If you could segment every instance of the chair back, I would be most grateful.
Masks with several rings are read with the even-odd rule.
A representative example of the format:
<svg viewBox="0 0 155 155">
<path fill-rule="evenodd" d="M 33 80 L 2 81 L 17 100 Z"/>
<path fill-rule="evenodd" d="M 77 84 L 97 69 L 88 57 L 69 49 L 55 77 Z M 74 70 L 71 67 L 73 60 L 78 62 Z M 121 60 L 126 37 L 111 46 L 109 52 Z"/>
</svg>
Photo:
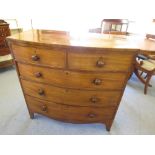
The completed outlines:
<svg viewBox="0 0 155 155">
<path fill-rule="evenodd" d="M 101 22 L 101 33 L 110 34 L 126 35 L 127 34 L 128 24 L 129 26 L 129 21 L 126 19 L 103 19 Z"/>
</svg>

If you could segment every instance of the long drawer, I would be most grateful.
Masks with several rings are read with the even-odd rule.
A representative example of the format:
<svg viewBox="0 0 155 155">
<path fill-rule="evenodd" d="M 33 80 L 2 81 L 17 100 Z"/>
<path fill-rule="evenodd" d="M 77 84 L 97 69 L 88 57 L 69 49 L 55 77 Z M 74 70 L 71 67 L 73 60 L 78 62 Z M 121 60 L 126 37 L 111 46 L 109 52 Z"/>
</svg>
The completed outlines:
<svg viewBox="0 0 155 155">
<path fill-rule="evenodd" d="M 92 49 L 91 53 L 90 51 L 89 53 L 87 49 L 84 49 L 86 50 L 78 48 L 76 49 L 73 48 L 68 54 L 68 67 L 71 69 L 81 70 L 100 71 L 111 71 L 115 72 L 122 71 L 126 72 L 130 70 L 131 68 L 131 64 L 133 59 L 133 55 L 130 53 L 125 51 L 108 51 L 108 49 L 104 51 L 102 50 L 103 51 L 96 50 L 96 51 Z"/>
<path fill-rule="evenodd" d="M 125 73 L 96 73 L 76 72 L 64 70 L 55 69 L 51 69 L 43 67 L 38 67 L 33 65 L 29 65 L 18 63 L 18 64 L 20 75 L 22 78 L 31 80 L 35 81 L 40 82 L 51 84 L 58 86 L 72 88 L 81 89 L 98 90 L 102 89 L 113 90 L 119 90 L 123 88 L 123 84 L 125 84 L 121 81 L 124 81 L 126 77 Z"/>
<path fill-rule="evenodd" d="M 21 79 L 22 84 L 24 91 L 25 94 L 35 97 L 45 100 L 54 102 L 59 103 L 70 105 L 87 106 L 105 107 L 108 106 L 116 106 L 120 97 L 121 93 L 122 95 L 121 91 L 90 91 L 80 90 L 66 89 L 52 86 L 34 82 L 32 82 L 25 80 Z"/>
<path fill-rule="evenodd" d="M 35 64 L 47 66 L 59 68 L 64 68 L 66 63 L 65 61 L 66 59 L 66 50 L 63 48 L 58 47 L 54 47 L 50 49 L 42 48 L 37 48 L 29 46 L 30 47 L 15 45 L 17 44 L 13 44 L 12 47 L 13 52 L 16 60 L 22 62 Z"/>
<path fill-rule="evenodd" d="M 83 123 L 90 122 L 103 122 L 108 120 L 106 119 L 112 119 L 116 109 L 115 107 L 101 108 L 87 107 L 71 106 L 59 104 L 51 102 L 49 102 L 35 98 L 31 97 L 26 95 L 27 105 L 28 103 L 29 108 L 32 112 L 36 112 L 56 119 L 71 122 Z"/>
</svg>

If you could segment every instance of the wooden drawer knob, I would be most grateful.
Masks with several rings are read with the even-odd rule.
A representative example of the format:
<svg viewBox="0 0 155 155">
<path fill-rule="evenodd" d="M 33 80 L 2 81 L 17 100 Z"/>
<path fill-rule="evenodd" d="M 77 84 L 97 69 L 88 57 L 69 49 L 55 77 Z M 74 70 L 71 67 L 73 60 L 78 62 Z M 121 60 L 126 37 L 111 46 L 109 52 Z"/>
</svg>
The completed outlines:
<svg viewBox="0 0 155 155">
<path fill-rule="evenodd" d="M 88 116 L 89 118 L 93 118 L 96 117 L 96 114 L 92 113 L 89 113 Z"/>
<path fill-rule="evenodd" d="M 93 98 L 90 98 L 90 100 L 92 103 L 96 103 L 99 102 L 99 98 L 95 97 L 91 97 Z"/>
<path fill-rule="evenodd" d="M 43 89 L 39 89 L 38 92 L 38 94 L 42 96 L 46 94 L 45 93 Z"/>
<path fill-rule="evenodd" d="M 96 64 L 97 67 L 103 67 L 105 64 L 103 60 L 101 59 L 97 61 Z"/>
<path fill-rule="evenodd" d="M 46 105 L 42 105 L 41 110 L 43 111 L 47 111 L 47 106 Z"/>
<path fill-rule="evenodd" d="M 101 79 L 94 79 L 93 82 L 95 85 L 101 85 L 102 81 Z"/>
<path fill-rule="evenodd" d="M 42 74 L 43 73 L 38 72 L 34 73 L 35 77 L 39 78 L 40 76 L 41 78 Z"/>
<path fill-rule="evenodd" d="M 39 56 L 35 55 L 32 55 L 32 60 L 34 61 L 38 61 L 40 59 Z"/>
</svg>

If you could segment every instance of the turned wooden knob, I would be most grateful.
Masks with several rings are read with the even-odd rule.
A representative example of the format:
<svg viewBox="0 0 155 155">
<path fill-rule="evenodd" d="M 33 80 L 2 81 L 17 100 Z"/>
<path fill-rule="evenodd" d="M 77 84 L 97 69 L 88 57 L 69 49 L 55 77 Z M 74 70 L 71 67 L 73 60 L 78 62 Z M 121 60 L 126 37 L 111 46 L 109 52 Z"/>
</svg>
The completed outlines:
<svg viewBox="0 0 155 155">
<path fill-rule="evenodd" d="M 99 67 L 103 67 L 105 65 L 104 61 L 100 59 L 100 60 L 97 61 L 96 66 Z"/>
<path fill-rule="evenodd" d="M 47 111 L 47 107 L 48 106 L 44 105 L 41 107 L 42 111 Z"/>
<path fill-rule="evenodd" d="M 101 79 L 94 79 L 93 82 L 95 85 L 101 85 L 102 81 Z"/>
<path fill-rule="evenodd" d="M 92 118 L 96 117 L 96 114 L 92 113 L 91 113 L 87 115 L 89 116 L 88 117 Z"/>
<path fill-rule="evenodd" d="M 45 93 L 43 89 L 39 89 L 38 92 L 38 94 L 42 96 L 42 95 L 46 94 Z"/>
<path fill-rule="evenodd" d="M 32 60 L 34 61 L 38 61 L 40 58 L 36 55 L 32 55 Z"/>
<path fill-rule="evenodd" d="M 35 72 L 37 73 L 34 73 L 35 77 L 39 78 L 40 77 L 43 75 L 39 72 Z"/>
<path fill-rule="evenodd" d="M 99 98 L 95 97 L 92 97 L 91 99 L 90 97 L 90 101 L 93 103 L 99 102 Z"/>
</svg>

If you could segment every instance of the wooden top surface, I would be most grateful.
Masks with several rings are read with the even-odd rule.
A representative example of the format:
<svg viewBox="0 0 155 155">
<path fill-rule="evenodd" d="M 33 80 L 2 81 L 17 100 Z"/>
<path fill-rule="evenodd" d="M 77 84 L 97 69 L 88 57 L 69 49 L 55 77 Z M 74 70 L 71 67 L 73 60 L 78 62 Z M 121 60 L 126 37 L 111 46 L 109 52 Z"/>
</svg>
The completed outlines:
<svg viewBox="0 0 155 155">
<path fill-rule="evenodd" d="M 144 38 L 146 37 L 132 35 L 132 36 L 119 35 L 105 34 L 85 33 L 81 34 L 68 32 L 64 31 L 46 30 L 31 30 L 16 34 L 12 36 L 7 37 L 7 40 L 9 40 L 21 42 L 26 42 L 30 44 L 34 44 L 53 45 L 57 45 L 69 47 L 68 46 L 88 47 L 101 48 L 120 49 L 128 49 L 130 50 L 135 49 L 143 51 L 148 51 L 155 52 L 155 40 L 151 40 Z"/>
</svg>

